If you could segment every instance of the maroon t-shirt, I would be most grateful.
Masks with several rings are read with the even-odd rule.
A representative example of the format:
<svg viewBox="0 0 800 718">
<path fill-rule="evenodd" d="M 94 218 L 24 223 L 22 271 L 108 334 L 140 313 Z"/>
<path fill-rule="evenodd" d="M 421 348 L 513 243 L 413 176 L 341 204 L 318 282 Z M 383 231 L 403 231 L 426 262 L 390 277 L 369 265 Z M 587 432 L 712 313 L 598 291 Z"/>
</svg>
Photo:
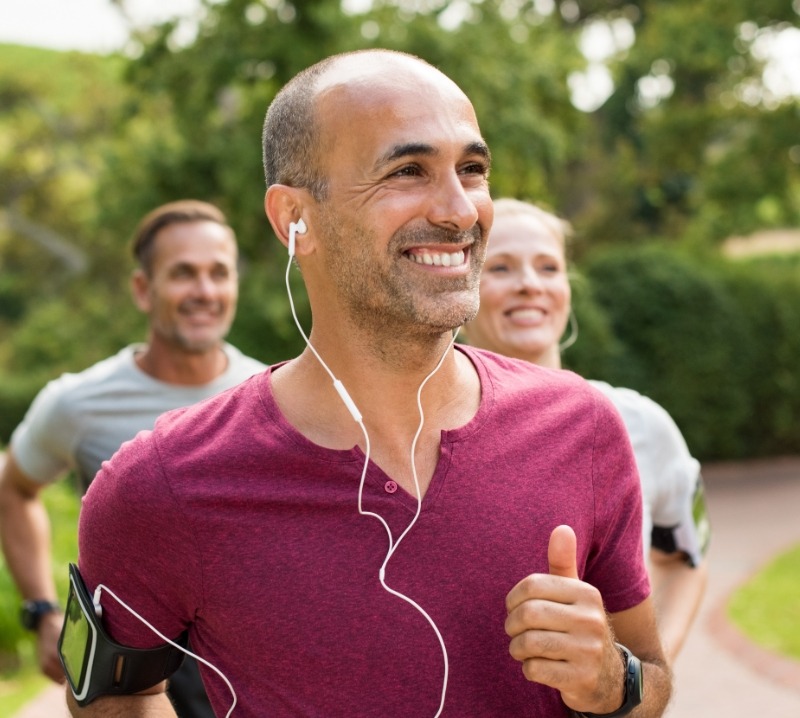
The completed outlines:
<svg viewBox="0 0 800 718">
<path fill-rule="evenodd" d="M 439 706 L 444 668 L 441 648 L 432 628 L 418 610 L 382 589 L 377 576 L 389 545 L 380 522 L 357 512 L 357 491 L 365 456 L 358 450 L 327 450 L 307 440 L 286 421 L 273 400 L 269 371 L 199 405 L 164 415 L 153 432 L 144 432 L 123 447 L 98 475 L 85 499 L 80 524 L 80 568 L 90 588 L 103 582 L 169 637 L 189 628 L 193 648 L 230 678 L 239 699 L 232 718 L 258 718 L 288 716 L 433 718 Z M 440 457 L 417 522 L 387 565 L 386 583 L 423 606 L 440 630 L 450 659 L 445 717 L 567 716 L 558 691 L 525 680 L 519 663 L 510 657 L 504 627 L 506 594 L 524 575 L 546 571 L 549 534 L 557 524 L 570 524 L 577 533 L 580 577 L 598 587 L 610 613 L 634 607 L 650 593 L 642 556 L 640 487 L 628 439 L 617 413 L 601 394 L 570 372 L 551 371 L 470 348 L 458 348 L 471 359 L 481 377 L 482 399 L 477 415 L 464 427 L 442 432 Z M 371 462 L 364 487 L 364 509 L 384 516 L 396 539 L 414 517 L 416 501 Z M 104 620 L 112 637 L 124 644 L 143 648 L 161 641 L 106 596 Z M 200 666 L 217 715 L 224 716 L 231 703 L 230 692 L 216 674 Z"/>
</svg>

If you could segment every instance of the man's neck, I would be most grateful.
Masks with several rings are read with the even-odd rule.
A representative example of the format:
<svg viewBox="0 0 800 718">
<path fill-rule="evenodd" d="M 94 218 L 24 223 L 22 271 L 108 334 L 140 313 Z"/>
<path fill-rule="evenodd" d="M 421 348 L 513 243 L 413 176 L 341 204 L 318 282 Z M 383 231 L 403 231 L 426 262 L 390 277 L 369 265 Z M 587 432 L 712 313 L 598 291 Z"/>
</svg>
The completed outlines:
<svg viewBox="0 0 800 718">
<path fill-rule="evenodd" d="M 409 453 L 421 420 L 417 398 L 421 386 L 425 381 L 420 398 L 424 416 L 424 424 L 417 443 L 416 459 L 422 493 L 426 488 L 437 464 L 441 431 L 460 427 L 469 422 L 478 410 L 480 399 L 480 384 L 476 372 L 467 356 L 449 346 L 447 337 L 424 361 L 419 351 L 404 355 L 408 368 L 402 369 L 397 354 L 389 363 L 371 353 L 325 351 L 325 342 L 315 347 L 335 376 L 342 384 L 363 418 L 363 424 L 370 440 L 371 458 L 389 475 L 412 493 Z M 273 374 L 272 385 L 276 402 L 287 420 L 304 436 L 318 445 L 332 449 L 347 450 L 357 445 L 365 449 L 364 434 L 333 386 L 333 381 L 314 354 L 308 350 Z M 444 359 L 438 371 L 425 382 L 444 353 Z"/>
<path fill-rule="evenodd" d="M 140 369 L 157 380 L 170 384 L 196 386 L 208 384 L 227 370 L 228 358 L 220 345 L 203 352 L 187 352 L 152 339 L 142 352 L 136 354 L 135 361 Z"/>
<path fill-rule="evenodd" d="M 346 346 L 338 345 L 312 334 L 311 342 L 333 374 L 342 384 L 363 417 L 371 437 L 383 437 L 384 441 L 408 443 L 419 423 L 417 396 L 420 386 L 444 356 L 441 366 L 426 382 L 421 395 L 426 425 L 446 429 L 463 425 L 475 414 L 480 396 L 480 388 L 474 368 L 469 360 L 450 346 L 450 335 L 446 332 L 439 340 L 424 347 L 407 340 L 397 342 L 392 346 L 385 344 L 377 351 L 360 345 L 357 340 L 348 341 Z M 350 448 L 361 441 L 361 431 L 333 386 L 333 380 L 313 353 L 307 350 L 273 375 L 273 388 L 278 405 L 291 424 L 314 442 L 330 448 Z"/>
</svg>

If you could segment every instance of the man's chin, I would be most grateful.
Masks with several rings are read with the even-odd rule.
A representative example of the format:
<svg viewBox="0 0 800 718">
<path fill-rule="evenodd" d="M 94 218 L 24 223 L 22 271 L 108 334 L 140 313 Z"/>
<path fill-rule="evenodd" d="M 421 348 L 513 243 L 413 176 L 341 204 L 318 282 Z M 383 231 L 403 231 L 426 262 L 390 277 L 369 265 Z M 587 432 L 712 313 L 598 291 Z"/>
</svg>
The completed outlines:
<svg viewBox="0 0 800 718">
<path fill-rule="evenodd" d="M 177 343 L 183 352 L 196 355 L 202 355 L 216 350 L 222 345 L 224 337 L 216 333 L 214 336 L 181 336 L 177 338 Z"/>
</svg>

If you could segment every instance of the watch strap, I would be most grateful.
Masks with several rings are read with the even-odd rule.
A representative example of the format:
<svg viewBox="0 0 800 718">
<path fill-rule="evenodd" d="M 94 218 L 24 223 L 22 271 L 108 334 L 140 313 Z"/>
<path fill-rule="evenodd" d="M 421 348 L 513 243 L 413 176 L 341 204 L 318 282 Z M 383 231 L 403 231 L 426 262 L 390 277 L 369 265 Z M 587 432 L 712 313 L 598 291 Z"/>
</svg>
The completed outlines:
<svg viewBox="0 0 800 718">
<path fill-rule="evenodd" d="M 29 630 L 37 630 L 42 618 L 46 615 L 53 612 L 57 612 L 61 610 L 60 604 L 56 601 L 44 600 L 25 600 L 22 604 L 20 616 L 22 625 Z"/>
</svg>

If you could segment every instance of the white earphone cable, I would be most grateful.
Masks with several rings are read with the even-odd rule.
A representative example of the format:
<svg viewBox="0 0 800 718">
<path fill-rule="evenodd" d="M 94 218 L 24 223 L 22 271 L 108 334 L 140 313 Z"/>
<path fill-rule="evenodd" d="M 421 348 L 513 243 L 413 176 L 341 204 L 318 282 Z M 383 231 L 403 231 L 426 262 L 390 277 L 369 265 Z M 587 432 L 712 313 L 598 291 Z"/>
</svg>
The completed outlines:
<svg viewBox="0 0 800 718">
<path fill-rule="evenodd" d="M 197 655 L 168 638 L 137 612 L 121 599 L 109 588 L 103 584 L 99 584 L 95 589 L 93 596 L 93 602 L 97 607 L 100 602 L 101 591 L 105 591 L 119 604 L 147 627 L 160 638 L 169 644 L 212 669 L 216 674 L 220 676 L 227 686 L 232 696 L 232 703 L 225 717 L 226 718 L 230 717 L 237 703 L 237 695 L 231 683 L 225 675 L 215 666 L 205 659 Z"/>
<path fill-rule="evenodd" d="M 365 458 L 358 489 L 358 511 L 360 515 L 370 516 L 378 520 L 386 530 L 390 547 L 379 570 L 379 580 L 384 590 L 410 604 L 425 618 L 435 633 L 443 653 L 444 673 L 440 704 L 434 718 L 439 718 L 444 708 L 449 672 L 449 663 L 447 650 L 440 631 L 431 617 L 420 605 L 408 596 L 397 591 L 386 584 L 385 573 L 388 563 L 399 545 L 415 524 L 421 513 L 422 500 L 415 460 L 416 445 L 424 425 L 424 414 L 421 401 L 421 392 L 429 380 L 438 372 L 454 343 L 459 330 L 457 330 L 434 368 L 421 383 L 417 392 L 417 404 L 420 417 L 420 421 L 411 446 L 411 468 L 416 492 L 417 506 L 414 517 L 395 542 L 389 526 L 383 517 L 374 512 L 364 510 L 362 502 L 364 485 L 369 464 L 371 447 L 369 437 L 360 412 L 342 384 L 336 377 L 311 343 L 297 316 L 290 286 L 290 273 L 293 256 L 291 250 L 285 276 L 286 287 L 293 319 L 306 344 L 331 378 L 340 397 L 361 429 L 365 440 Z M 294 238 L 294 228 L 290 226 L 290 241 Z"/>
</svg>

